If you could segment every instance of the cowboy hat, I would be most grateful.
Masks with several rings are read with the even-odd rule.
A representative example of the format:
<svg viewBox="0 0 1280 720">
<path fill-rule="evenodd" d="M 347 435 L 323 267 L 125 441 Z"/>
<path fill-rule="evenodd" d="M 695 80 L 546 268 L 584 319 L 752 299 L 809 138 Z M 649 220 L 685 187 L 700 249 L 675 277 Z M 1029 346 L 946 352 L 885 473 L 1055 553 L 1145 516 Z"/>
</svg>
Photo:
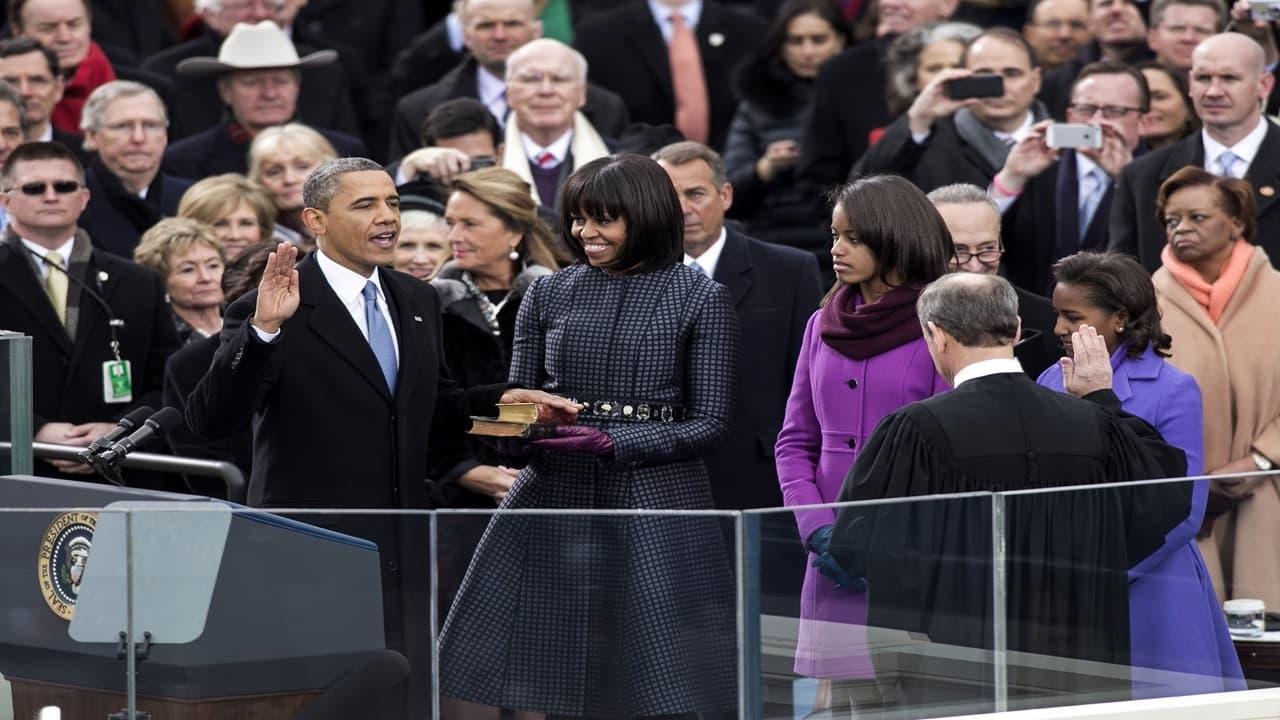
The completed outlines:
<svg viewBox="0 0 1280 720">
<path fill-rule="evenodd" d="M 176 68 L 180 74 L 192 76 L 203 76 L 243 70 L 297 68 L 314 67 L 331 63 L 339 57 L 335 50 L 321 50 L 300 58 L 292 42 L 276 24 L 267 19 L 255 25 L 237 23 L 219 49 L 218 57 L 192 57 L 179 62 Z"/>
</svg>

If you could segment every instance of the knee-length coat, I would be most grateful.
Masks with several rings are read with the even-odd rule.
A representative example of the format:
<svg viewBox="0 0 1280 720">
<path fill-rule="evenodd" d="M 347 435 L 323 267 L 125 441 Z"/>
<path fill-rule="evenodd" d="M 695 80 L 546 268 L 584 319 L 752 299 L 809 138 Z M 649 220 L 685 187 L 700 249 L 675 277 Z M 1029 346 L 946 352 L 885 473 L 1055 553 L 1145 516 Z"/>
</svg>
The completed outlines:
<svg viewBox="0 0 1280 720">
<path fill-rule="evenodd" d="M 576 716 L 644 716 L 733 709 L 736 692 L 736 629 L 732 567 L 721 537 L 722 518 L 557 516 L 499 515 L 489 524 L 442 631 L 440 655 L 441 693 L 486 705 Z M 727 439 L 734 404 L 738 327 L 726 291 L 708 277 L 678 264 L 650 273 L 618 276 L 582 264 L 535 281 L 519 309 L 510 381 L 585 401 L 634 401 L 683 405 L 688 415 L 677 422 L 627 422 L 579 418 L 607 432 L 615 446 L 613 459 L 537 450 L 501 508 L 626 509 L 711 509 L 709 478 L 701 458 Z"/>
<path fill-rule="evenodd" d="M 923 337 L 861 361 L 846 357 L 821 340 L 818 310 L 808 322 L 782 429 L 775 450 L 778 474 L 786 507 L 835 503 L 844 481 L 860 450 L 883 417 L 898 408 L 951 388 L 935 369 Z M 831 678 L 869 677 L 874 673 L 865 646 L 866 594 L 836 587 L 810 565 L 806 571 L 801 597 L 801 619 L 794 671 L 805 676 Z M 820 527 L 835 523 L 835 511 L 829 507 L 795 512 L 802 543 Z"/>
</svg>

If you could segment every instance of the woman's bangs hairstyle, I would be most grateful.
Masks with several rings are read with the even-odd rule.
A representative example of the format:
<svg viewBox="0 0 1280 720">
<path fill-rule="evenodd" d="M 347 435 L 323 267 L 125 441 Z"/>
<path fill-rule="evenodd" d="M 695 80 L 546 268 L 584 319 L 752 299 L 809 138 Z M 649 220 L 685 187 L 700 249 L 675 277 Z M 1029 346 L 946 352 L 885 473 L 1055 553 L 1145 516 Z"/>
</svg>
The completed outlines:
<svg viewBox="0 0 1280 720">
<path fill-rule="evenodd" d="M 560 220 L 562 237 L 578 261 L 587 261 L 582 244 L 572 233 L 574 216 L 600 220 L 624 220 L 627 227 L 626 239 L 615 259 L 603 266 L 607 270 L 629 274 L 648 272 L 681 262 L 683 255 L 683 211 L 670 178 L 657 162 L 641 155 L 623 154 L 600 158 L 581 167 L 566 180 L 560 199 Z"/>
<path fill-rule="evenodd" d="M 950 234 L 941 216 L 922 191 L 904 178 L 894 175 L 875 175 L 857 179 L 835 191 L 831 200 L 842 208 L 853 230 L 855 240 L 869 249 L 879 265 L 879 279 L 887 284 L 891 277 L 906 285 L 925 285 L 946 274 L 954 251 Z"/>
</svg>

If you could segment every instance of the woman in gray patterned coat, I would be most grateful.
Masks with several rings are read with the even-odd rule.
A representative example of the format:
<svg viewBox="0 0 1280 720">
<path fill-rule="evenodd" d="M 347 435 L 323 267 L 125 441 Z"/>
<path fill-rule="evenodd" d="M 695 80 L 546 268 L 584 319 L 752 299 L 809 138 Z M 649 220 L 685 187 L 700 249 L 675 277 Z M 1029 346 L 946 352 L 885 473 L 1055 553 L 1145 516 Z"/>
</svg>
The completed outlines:
<svg viewBox="0 0 1280 720">
<path fill-rule="evenodd" d="M 682 211 L 666 172 L 648 158 L 626 154 L 593 161 L 570 176 L 562 193 L 562 233 L 580 262 L 533 283 L 519 309 L 510 378 L 513 383 L 575 398 L 585 405 L 576 424 L 557 426 L 557 436 L 528 443 L 529 461 L 502 505 L 503 509 L 710 509 L 713 503 L 702 458 L 726 439 L 733 410 L 738 336 L 735 314 L 722 286 L 682 264 Z M 636 717 L 731 710 L 736 702 L 736 660 L 733 580 L 718 517 L 560 516 L 498 515 L 486 531 L 441 634 L 440 675 L 447 716 L 495 717 L 499 707 L 579 717 Z"/>
</svg>

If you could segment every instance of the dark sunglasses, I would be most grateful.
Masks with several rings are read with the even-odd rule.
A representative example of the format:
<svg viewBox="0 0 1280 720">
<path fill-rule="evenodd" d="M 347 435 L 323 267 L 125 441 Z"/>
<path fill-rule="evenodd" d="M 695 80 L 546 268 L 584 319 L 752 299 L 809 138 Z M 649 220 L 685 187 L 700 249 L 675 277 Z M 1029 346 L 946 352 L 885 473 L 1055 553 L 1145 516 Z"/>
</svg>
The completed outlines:
<svg viewBox="0 0 1280 720">
<path fill-rule="evenodd" d="M 39 196 L 44 195 L 50 184 L 42 181 L 27 183 L 17 187 L 24 194 L 30 196 Z M 76 192 L 81 188 L 81 184 L 77 181 L 55 181 L 51 183 L 54 192 L 60 195 L 70 194 Z"/>
</svg>

